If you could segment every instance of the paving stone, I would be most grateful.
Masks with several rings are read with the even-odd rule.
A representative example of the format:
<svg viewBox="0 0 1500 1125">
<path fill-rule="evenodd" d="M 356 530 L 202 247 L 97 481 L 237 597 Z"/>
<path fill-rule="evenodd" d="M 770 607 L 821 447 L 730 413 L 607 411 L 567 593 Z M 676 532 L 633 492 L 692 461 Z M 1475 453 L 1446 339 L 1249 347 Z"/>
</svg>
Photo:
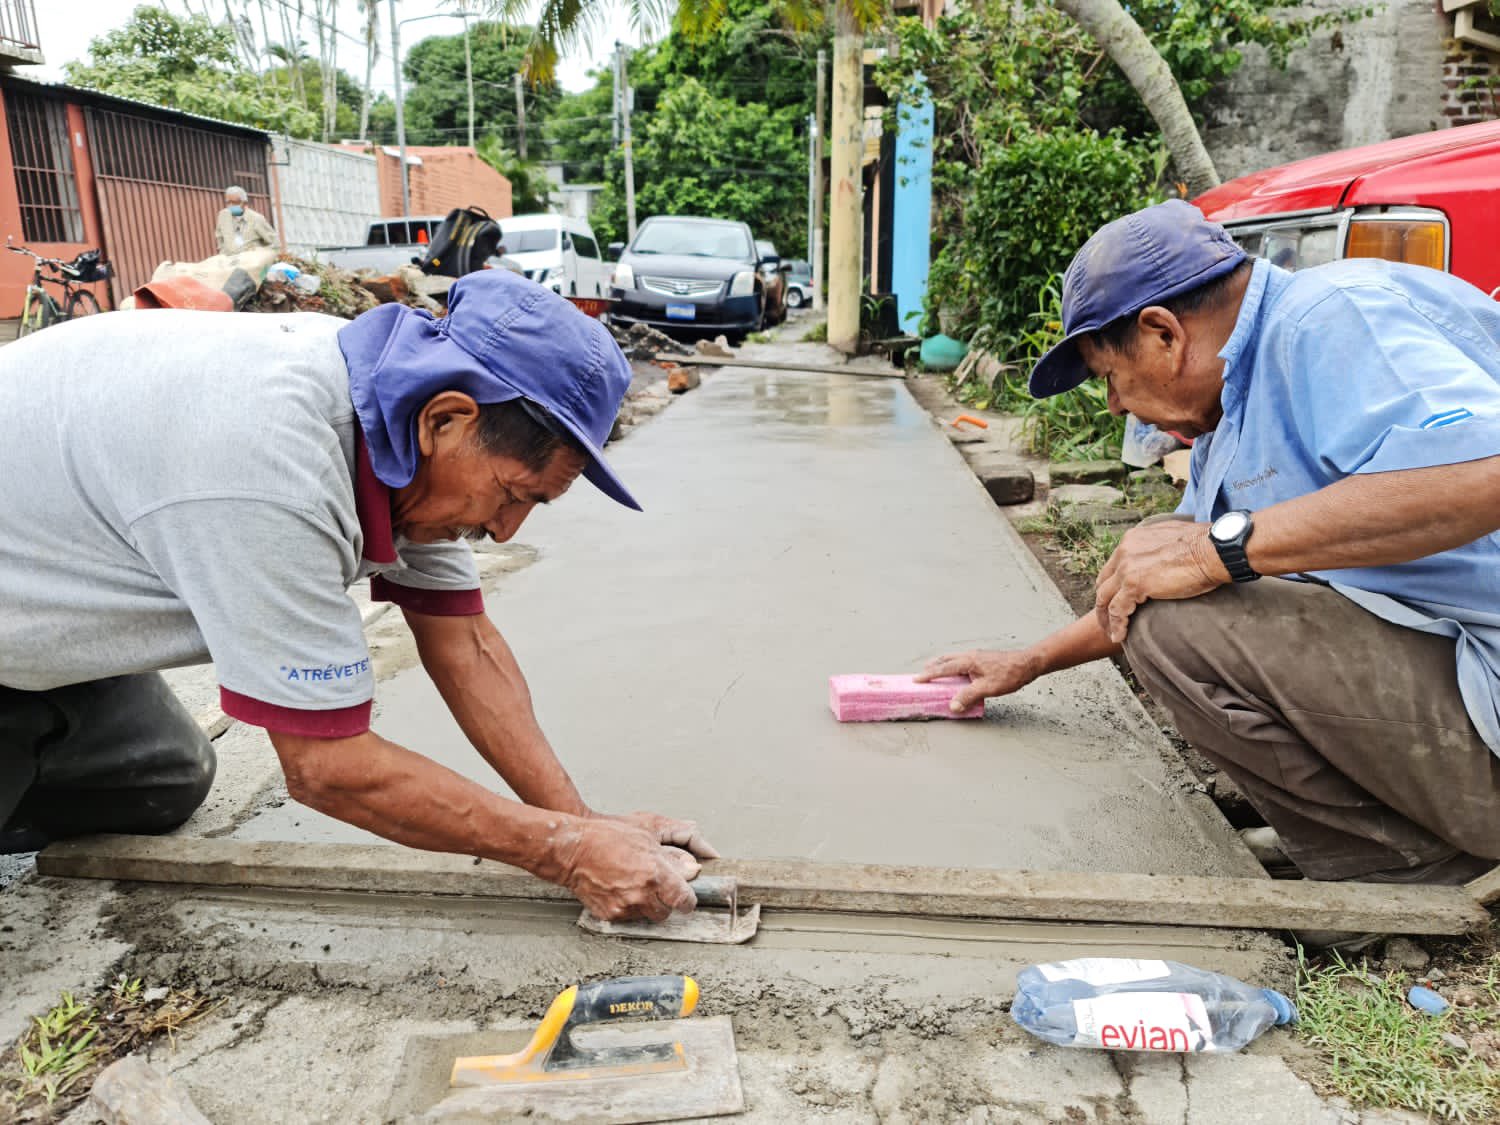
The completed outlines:
<svg viewBox="0 0 1500 1125">
<path fill-rule="evenodd" d="M 1007 454 L 994 451 L 982 451 L 970 456 L 969 447 L 965 449 L 972 470 L 996 504 L 1004 506 L 1029 502 L 1035 493 L 1035 481 L 1030 469 Z"/>
<path fill-rule="evenodd" d="M 1102 484 L 1108 482 L 1125 482 L 1130 468 L 1121 461 L 1075 461 L 1073 462 L 1055 462 L 1050 467 L 1050 476 L 1053 484 Z"/>
<path fill-rule="evenodd" d="M 1109 485 L 1068 483 L 1059 485 L 1055 474 L 1057 466 L 1053 466 L 1052 486 L 1049 499 L 1055 504 L 1124 505 L 1125 495 L 1121 489 Z"/>
</svg>

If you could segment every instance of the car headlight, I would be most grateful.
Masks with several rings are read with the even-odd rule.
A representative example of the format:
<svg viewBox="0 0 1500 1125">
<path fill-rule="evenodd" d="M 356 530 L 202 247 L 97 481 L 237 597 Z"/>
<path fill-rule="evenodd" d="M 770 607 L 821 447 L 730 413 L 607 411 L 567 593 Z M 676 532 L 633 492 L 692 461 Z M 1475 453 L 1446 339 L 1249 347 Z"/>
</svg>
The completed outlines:
<svg viewBox="0 0 1500 1125">
<path fill-rule="evenodd" d="M 752 269 L 735 273 L 730 286 L 729 297 L 739 297 L 752 295 L 754 291 L 755 279 L 755 273 Z"/>
<path fill-rule="evenodd" d="M 633 269 L 629 264 L 619 263 L 614 267 L 613 282 L 614 287 L 622 289 L 633 289 L 635 285 L 635 278 Z"/>
</svg>

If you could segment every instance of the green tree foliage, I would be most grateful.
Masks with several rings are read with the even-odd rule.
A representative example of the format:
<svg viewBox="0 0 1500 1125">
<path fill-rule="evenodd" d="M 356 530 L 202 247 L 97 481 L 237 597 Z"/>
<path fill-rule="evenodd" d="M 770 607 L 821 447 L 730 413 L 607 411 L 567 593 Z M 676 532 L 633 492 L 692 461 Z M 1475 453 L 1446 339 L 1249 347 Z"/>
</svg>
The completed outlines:
<svg viewBox="0 0 1500 1125">
<path fill-rule="evenodd" d="M 314 136 L 319 126 L 318 114 L 305 108 L 283 85 L 267 81 L 237 61 L 233 33 L 226 27 L 217 27 L 202 16 L 179 17 L 161 8 L 138 6 L 125 26 L 92 40 L 89 63 L 70 62 L 64 66 L 69 83 L 132 99 L 304 137 Z"/>
<path fill-rule="evenodd" d="M 479 140 L 477 150 L 480 158 L 505 177 L 512 184 L 512 214 L 521 215 L 548 211 L 550 204 L 550 182 L 541 163 L 534 161 L 521 161 L 517 154 L 504 147 L 496 136 L 490 135 Z"/>
<path fill-rule="evenodd" d="M 426 145 L 467 144 L 467 90 L 465 78 L 464 35 L 431 36 L 414 45 L 405 60 L 403 74 L 409 84 L 404 103 L 408 143 Z M 519 139 L 513 78 L 521 72 L 532 29 L 485 22 L 470 26 L 470 48 L 474 85 L 476 135 L 497 135 L 507 149 L 515 150 Z M 553 83 L 524 86 L 529 158 L 540 155 L 547 122 L 561 97 Z"/>
<path fill-rule="evenodd" d="M 816 52 L 830 43 L 826 29 L 795 34 L 782 28 L 778 7 L 756 0 L 727 0 L 724 18 L 694 40 L 679 24 L 662 42 L 631 54 L 629 73 L 636 95 L 633 123 L 638 217 L 674 212 L 742 220 L 787 257 L 806 254 L 807 146 L 805 119 L 814 109 Z M 550 124 L 551 156 L 564 162 L 569 181 L 606 184 L 591 221 L 603 241 L 623 241 L 626 235 L 622 163 L 611 125 L 612 74 L 601 70 L 592 89 L 564 98 Z"/>
<path fill-rule="evenodd" d="M 1160 198 L 1164 159 L 1155 127 L 1129 83 L 1076 24 L 1051 7 L 1032 0 L 976 0 L 946 14 L 931 31 L 912 18 L 896 22 L 899 50 L 879 71 L 880 84 L 898 101 L 929 92 L 936 110 L 933 157 L 934 257 L 925 330 L 936 331 L 939 310 L 948 329 L 968 337 L 983 330 L 990 346 L 1022 360 L 1028 344 L 1045 345 L 1034 316 L 1038 299 L 1091 232 L 1110 219 Z M 1191 105 L 1200 105 L 1215 85 L 1239 65 L 1244 44 L 1262 43 L 1277 62 L 1324 22 L 1281 19 L 1282 0 L 1131 0 L 1126 5 L 1166 59 Z"/>
<path fill-rule="evenodd" d="M 712 95 L 696 78 L 685 78 L 665 93 L 636 134 L 637 213 L 642 219 L 654 214 L 681 214 L 746 221 L 757 238 L 772 240 L 785 256 L 802 252 L 806 238 L 806 144 L 796 131 L 800 123 L 796 109 L 772 110 L 760 102 L 739 103 Z M 604 241 L 623 240 L 625 231 L 623 193 L 612 184 L 602 195 L 594 226 Z"/>
</svg>

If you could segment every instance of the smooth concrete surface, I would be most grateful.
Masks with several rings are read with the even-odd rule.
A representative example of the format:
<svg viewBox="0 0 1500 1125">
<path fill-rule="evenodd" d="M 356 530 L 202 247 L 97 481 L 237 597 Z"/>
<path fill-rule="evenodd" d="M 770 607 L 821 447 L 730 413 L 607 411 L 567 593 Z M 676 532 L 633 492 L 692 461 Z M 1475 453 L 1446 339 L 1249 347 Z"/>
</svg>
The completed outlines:
<svg viewBox="0 0 1500 1125">
<path fill-rule="evenodd" d="M 1260 873 L 1108 663 L 1054 676 L 991 706 L 985 721 L 840 725 L 828 712 L 828 677 L 833 673 L 910 671 L 939 651 L 1026 643 L 1071 619 L 1063 600 L 951 446 L 898 380 L 725 368 L 609 453 L 647 512 L 616 507 L 583 482 L 559 503 L 536 512 L 518 537 L 540 551 L 536 563 L 502 581 L 487 606 L 526 670 L 542 725 L 593 807 L 615 812 L 644 808 L 698 819 L 726 855 L 976 867 L 1256 875 Z M 415 668 L 379 685 L 375 726 L 382 734 L 499 788 L 499 781 L 468 745 L 423 671 Z M 287 801 L 242 823 L 233 835 L 253 839 L 369 840 L 367 835 Z"/>
</svg>

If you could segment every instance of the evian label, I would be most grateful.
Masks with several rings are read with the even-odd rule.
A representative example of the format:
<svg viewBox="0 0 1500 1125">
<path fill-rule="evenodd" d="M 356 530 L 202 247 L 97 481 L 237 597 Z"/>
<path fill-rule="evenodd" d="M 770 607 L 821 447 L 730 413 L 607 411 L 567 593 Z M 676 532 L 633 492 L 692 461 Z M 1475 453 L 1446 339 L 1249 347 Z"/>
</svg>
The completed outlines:
<svg viewBox="0 0 1500 1125">
<path fill-rule="evenodd" d="M 1212 1030 L 1202 998 L 1196 994 L 1137 992 L 1112 994 L 1073 1001 L 1077 1035 L 1073 1045 L 1120 1050 L 1188 1052 L 1215 1050 Z"/>
</svg>

